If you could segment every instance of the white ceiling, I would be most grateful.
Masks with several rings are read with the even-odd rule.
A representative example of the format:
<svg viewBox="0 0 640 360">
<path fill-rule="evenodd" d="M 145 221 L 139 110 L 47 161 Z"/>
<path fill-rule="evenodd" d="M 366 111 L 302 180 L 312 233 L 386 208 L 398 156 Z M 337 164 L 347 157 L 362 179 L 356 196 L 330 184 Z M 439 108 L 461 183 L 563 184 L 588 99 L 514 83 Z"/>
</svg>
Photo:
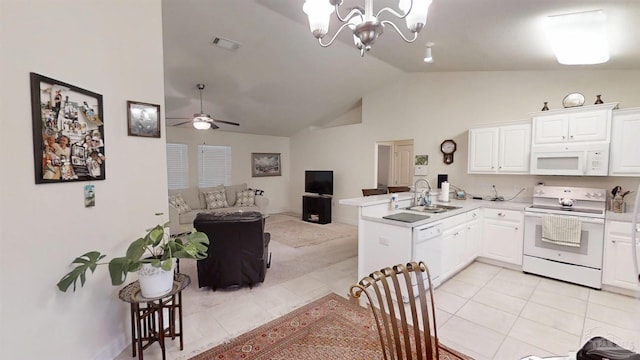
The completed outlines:
<svg viewBox="0 0 640 360">
<path fill-rule="evenodd" d="M 323 125 L 356 106 L 363 96 L 404 73 L 413 72 L 599 69 L 640 69 L 640 0 L 434 0 L 430 8 L 427 24 L 415 43 L 406 44 L 389 27 L 362 59 L 349 34 L 341 34 L 339 41 L 327 48 L 320 47 L 310 32 L 305 15 L 301 10 L 304 0 L 162 0 L 163 22 L 166 116 L 189 118 L 201 109 L 196 83 L 205 83 L 203 111 L 218 119 L 241 123 L 239 127 L 219 123 L 220 130 L 269 135 L 290 136 L 307 127 Z M 545 38 L 542 23 L 547 15 L 604 9 L 608 15 L 611 59 L 608 63 L 590 66 L 567 67 L 557 63 Z M 234 52 L 210 45 L 215 36 L 233 40 L 242 45 Z M 426 42 L 433 42 L 434 64 L 425 64 L 422 60 Z M 374 7 L 389 6 L 396 7 L 397 1 L 375 0 Z M 363 0 L 345 0 L 346 5 L 363 5 Z M 167 120 L 167 125 L 171 126 L 185 120 Z M 337 27 L 336 21 L 332 21 L 331 36 Z"/>
</svg>

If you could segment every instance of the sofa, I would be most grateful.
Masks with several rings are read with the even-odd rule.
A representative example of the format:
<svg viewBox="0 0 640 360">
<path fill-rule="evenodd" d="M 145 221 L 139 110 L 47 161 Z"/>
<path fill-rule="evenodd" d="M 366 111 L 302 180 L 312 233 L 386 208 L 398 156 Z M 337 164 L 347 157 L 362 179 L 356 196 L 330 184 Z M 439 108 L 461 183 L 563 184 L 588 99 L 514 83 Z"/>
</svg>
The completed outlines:
<svg viewBox="0 0 640 360">
<path fill-rule="evenodd" d="M 169 190 L 169 208 L 170 234 L 175 235 L 187 232 L 193 229 L 193 223 L 198 213 L 216 213 L 237 212 L 256 211 L 265 214 L 269 201 L 265 196 L 261 195 L 262 191 L 248 188 L 246 183 L 224 186 L 222 185 L 204 188 L 190 188 Z"/>
<path fill-rule="evenodd" d="M 195 230 L 206 233 L 210 240 L 207 259 L 197 260 L 198 283 L 200 288 L 208 286 L 214 290 L 233 286 L 254 285 L 264 281 L 267 269 L 271 263 L 268 249 L 270 240 L 270 234 L 264 232 L 265 219 L 261 212 L 251 212 L 217 213 L 199 213 L 194 221 Z"/>
</svg>

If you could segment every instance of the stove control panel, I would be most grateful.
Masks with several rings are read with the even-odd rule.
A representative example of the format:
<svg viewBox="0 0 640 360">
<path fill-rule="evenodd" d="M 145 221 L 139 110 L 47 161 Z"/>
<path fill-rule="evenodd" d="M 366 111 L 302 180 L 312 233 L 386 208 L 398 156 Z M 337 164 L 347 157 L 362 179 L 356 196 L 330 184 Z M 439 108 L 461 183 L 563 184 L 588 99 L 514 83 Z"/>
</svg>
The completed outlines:
<svg viewBox="0 0 640 360">
<path fill-rule="evenodd" d="M 600 202 L 606 202 L 606 189 L 591 188 L 573 187 L 554 186 L 536 185 L 533 192 L 534 198 L 543 199 L 541 198 L 554 199 L 562 199 L 585 200 Z"/>
</svg>

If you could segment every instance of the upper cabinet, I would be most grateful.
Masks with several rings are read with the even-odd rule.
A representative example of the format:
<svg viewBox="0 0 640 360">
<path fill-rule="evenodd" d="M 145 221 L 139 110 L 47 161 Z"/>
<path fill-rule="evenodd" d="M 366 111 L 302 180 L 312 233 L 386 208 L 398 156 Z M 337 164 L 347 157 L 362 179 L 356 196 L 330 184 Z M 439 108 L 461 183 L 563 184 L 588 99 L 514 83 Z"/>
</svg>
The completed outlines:
<svg viewBox="0 0 640 360">
<path fill-rule="evenodd" d="M 640 176 L 640 152 L 638 149 L 638 142 L 640 139 L 640 108 L 628 108 L 630 109 L 617 110 L 613 111 L 612 122 L 612 128 L 610 154 L 609 176 Z"/>
<path fill-rule="evenodd" d="M 487 127 L 473 128 L 469 130 L 469 140 L 468 173 L 485 174 L 501 173 L 504 174 L 529 174 L 530 152 L 531 126 L 529 123 Z"/>
<path fill-rule="evenodd" d="M 610 141 L 611 118 L 612 110 L 617 107 L 617 103 L 605 104 L 563 109 L 532 113 L 533 144 L 543 144 L 573 142 L 602 141 Z"/>
</svg>

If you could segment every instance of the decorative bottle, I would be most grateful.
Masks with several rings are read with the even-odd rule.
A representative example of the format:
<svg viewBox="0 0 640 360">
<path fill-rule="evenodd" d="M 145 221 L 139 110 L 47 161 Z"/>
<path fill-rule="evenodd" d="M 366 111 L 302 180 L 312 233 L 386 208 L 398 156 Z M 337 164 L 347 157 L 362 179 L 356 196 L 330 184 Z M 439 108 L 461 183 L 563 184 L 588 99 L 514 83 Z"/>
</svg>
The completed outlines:
<svg viewBox="0 0 640 360">
<path fill-rule="evenodd" d="M 597 96 L 595 103 L 593 104 L 603 104 L 603 102 L 601 98 L 601 95 L 596 95 L 596 98 Z"/>
<path fill-rule="evenodd" d="M 543 111 L 548 111 L 549 109 L 547 105 L 547 102 L 544 102 L 544 105 L 542 109 L 540 110 Z"/>
</svg>

